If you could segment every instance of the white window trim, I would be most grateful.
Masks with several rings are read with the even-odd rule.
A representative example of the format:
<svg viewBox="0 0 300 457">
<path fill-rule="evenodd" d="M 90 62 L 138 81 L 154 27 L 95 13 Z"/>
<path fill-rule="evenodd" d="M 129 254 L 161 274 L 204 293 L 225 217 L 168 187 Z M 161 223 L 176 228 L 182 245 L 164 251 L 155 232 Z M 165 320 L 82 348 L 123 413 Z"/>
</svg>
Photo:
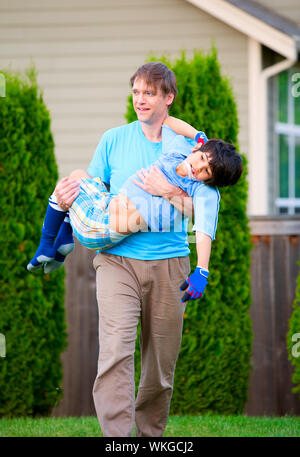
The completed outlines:
<svg viewBox="0 0 300 457">
<path fill-rule="evenodd" d="M 300 136 L 300 126 L 294 124 L 294 107 L 292 87 L 292 75 L 296 70 L 292 68 L 287 70 L 288 74 L 288 123 L 275 122 L 275 133 L 285 135 L 288 137 L 288 153 L 289 167 L 288 171 L 289 183 L 289 198 L 276 198 L 275 204 L 279 209 L 284 207 L 288 209 L 288 214 L 295 214 L 295 209 L 300 207 L 300 199 L 295 198 L 295 138 Z M 279 165 L 279 146 L 277 148 L 277 162 Z M 279 188 L 279 181 L 278 183 L 278 190 Z M 279 145 L 278 141 L 276 145 Z M 280 169 L 278 171 L 280 175 Z"/>
<path fill-rule="evenodd" d="M 291 124 L 286 124 L 277 122 L 275 125 L 275 133 L 280 134 L 282 134 L 294 136 L 300 136 L 300 126 Z"/>
<path fill-rule="evenodd" d="M 284 207 L 291 208 L 300 208 L 300 198 L 277 198 L 275 201 L 275 205 L 280 208 Z"/>
<path fill-rule="evenodd" d="M 248 80 L 249 84 L 248 93 L 248 125 L 249 129 L 248 158 L 248 167 L 249 195 L 247 211 L 249 215 L 266 215 L 269 211 L 268 172 L 270 165 L 268 162 L 268 135 L 269 133 L 267 121 L 268 117 L 267 106 L 267 85 L 270 78 L 295 65 L 296 61 L 287 59 L 274 64 L 262 70 L 262 47 L 259 42 L 249 37 L 248 42 Z M 274 208 L 275 194 L 272 198 L 272 207 Z M 274 124 L 272 123 L 271 131 L 274 136 Z"/>
</svg>

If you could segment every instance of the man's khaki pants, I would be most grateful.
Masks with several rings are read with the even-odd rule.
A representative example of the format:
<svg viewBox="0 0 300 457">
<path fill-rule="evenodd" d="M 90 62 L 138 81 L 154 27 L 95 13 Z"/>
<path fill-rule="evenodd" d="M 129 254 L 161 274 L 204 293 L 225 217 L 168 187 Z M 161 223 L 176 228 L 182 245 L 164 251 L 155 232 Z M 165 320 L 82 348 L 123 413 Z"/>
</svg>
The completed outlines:
<svg viewBox="0 0 300 457">
<path fill-rule="evenodd" d="M 172 394 L 175 366 L 181 344 L 183 317 L 185 304 L 180 302 L 183 293 L 178 289 L 189 273 L 190 269 L 189 256 L 185 257 L 148 261 L 137 260 L 100 252 L 94 259 L 97 278 L 97 297 L 99 309 L 99 348 L 98 371 L 93 390 L 94 403 L 103 434 L 107 437 L 128 437 L 132 435 L 133 427 L 135 422 L 136 436 L 162 436 L 167 422 Z M 137 398 L 135 402 L 134 361 L 135 344 L 139 317 L 141 320 L 141 375 Z"/>
</svg>

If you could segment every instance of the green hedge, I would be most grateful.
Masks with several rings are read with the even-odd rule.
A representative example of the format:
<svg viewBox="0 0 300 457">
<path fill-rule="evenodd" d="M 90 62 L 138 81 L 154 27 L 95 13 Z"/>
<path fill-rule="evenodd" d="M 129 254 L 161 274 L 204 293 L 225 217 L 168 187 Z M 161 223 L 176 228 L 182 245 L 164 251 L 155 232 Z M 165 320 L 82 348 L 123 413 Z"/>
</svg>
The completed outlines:
<svg viewBox="0 0 300 457">
<path fill-rule="evenodd" d="M 230 188 L 220 189 L 221 198 L 218 227 L 215 241 L 213 243 L 210 265 L 210 278 L 204 297 L 196 302 L 190 301 L 186 306 L 182 345 L 176 368 L 174 390 L 171 407 L 171 414 L 200 413 L 210 412 L 225 414 L 241 413 L 246 403 L 250 368 L 252 333 L 249 311 L 251 301 L 250 290 L 250 252 L 251 248 L 250 235 L 246 213 L 247 193 L 246 171 L 247 164 L 244 156 L 245 172 L 237 185 Z M 200 52 L 195 52 L 193 58 L 188 61 L 184 53 L 174 63 L 163 57 L 149 59 L 163 61 L 173 70 L 177 77 L 178 95 L 170 111 L 170 115 L 183 119 L 199 129 L 205 131 L 209 138 L 219 138 L 237 145 L 238 125 L 237 111 L 230 83 L 221 73 L 216 50 L 212 49 L 210 54 L 204 55 Z M 136 116 L 129 96 L 126 117 L 128 122 L 135 120 Z M 196 267 L 196 244 L 190 244 L 191 252 L 191 267 Z M 136 348 L 137 382 L 139 375 L 139 362 L 140 354 L 138 344 Z"/>
<path fill-rule="evenodd" d="M 66 329 L 64 307 L 64 269 L 45 276 L 41 270 L 36 274 L 29 273 L 25 267 L 34 254 L 39 242 L 48 197 L 55 185 L 58 175 L 54 151 L 54 143 L 50 128 L 50 116 L 37 85 L 34 70 L 30 69 L 25 76 L 2 71 L 6 80 L 6 96 L 0 99 L 0 206 L 1 210 L 0 229 L 0 332 L 6 336 L 6 358 L 0 358 L 0 416 L 43 415 L 49 413 L 60 397 L 61 391 L 62 368 L 60 357 L 62 351 L 66 344 Z"/>
<path fill-rule="evenodd" d="M 294 367 L 294 371 L 292 377 L 292 382 L 296 385 L 292 388 L 292 392 L 296 394 L 300 397 L 300 338 L 300 271 L 297 279 L 296 294 L 295 299 L 293 305 L 293 311 L 291 316 L 289 320 L 289 330 L 287 336 L 287 344 L 289 359 Z M 300 262 L 297 263 L 300 265 Z"/>
</svg>

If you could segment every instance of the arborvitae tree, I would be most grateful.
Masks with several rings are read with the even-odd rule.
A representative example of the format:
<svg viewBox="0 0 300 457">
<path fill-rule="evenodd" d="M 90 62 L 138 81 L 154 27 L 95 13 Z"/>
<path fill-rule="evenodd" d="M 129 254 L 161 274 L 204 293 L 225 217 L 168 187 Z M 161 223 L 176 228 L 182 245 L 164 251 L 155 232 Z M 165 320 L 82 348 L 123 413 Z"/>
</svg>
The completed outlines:
<svg viewBox="0 0 300 457">
<path fill-rule="evenodd" d="M 212 245 L 212 253 L 209 267 L 210 273 L 208 285 L 203 298 L 195 302 L 191 301 L 186 305 L 182 344 L 175 374 L 174 390 L 171 407 L 171 413 L 176 414 L 211 412 L 225 414 L 241 413 L 247 400 L 252 337 L 251 323 L 249 311 L 251 301 L 250 288 L 250 232 L 246 213 L 247 193 L 247 163 L 244 156 L 244 173 L 237 185 L 220 190 L 221 197 L 218 226 L 215 240 Z M 173 70 L 177 78 L 178 94 L 169 114 L 184 120 L 207 134 L 208 138 L 218 138 L 234 143 L 239 151 L 237 139 L 238 131 L 237 109 L 229 80 L 221 74 L 216 52 L 214 48 L 209 55 L 204 55 L 200 52 L 195 52 L 192 59 L 187 60 L 184 52 L 174 63 L 163 57 L 154 57 L 149 60 L 162 61 Z M 126 117 L 128 123 L 137 119 L 129 96 Z M 196 246 L 193 242 L 190 246 L 191 252 L 191 268 L 195 268 L 197 259 Z M 137 381 L 139 376 L 139 346 L 137 343 L 136 351 Z"/>
<path fill-rule="evenodd" d="M 292 388 L 292 392 L 296 394 L 300 397 L 300 271 L 297 279 L 296 294 L 295 299 L 293 305 L 293 311 L 291 316 L 289 320 L 289 330 L 287 336 L 287 344 L 289 359 L 294 367 L 294 371 L 292 377 L 292 382 L 296 385 Z"/>
<path fill-rule="evenodd" d="M 45 275 L 42 270 L 34 274 L 28 272 L 26 267 L 38 246 L 48 198 L 55 186 L 58 174 L 50 125 L 50 116 L 37 85 L 34 70 L 30 69 L 25 76 L 2 71 L 6 84 L 5 96 L 0 98 L 0 206 L 1 210 L 0 227 L 0 333 L 6 337 L 6 358 L 0 358 L 0 416 L 43 415 L 49 413 L 61 395 L 62 366 L 60 356 L 66 344 L 66 330 L 64 306 L 64 268 L 50 275 Z"/>
</svg>

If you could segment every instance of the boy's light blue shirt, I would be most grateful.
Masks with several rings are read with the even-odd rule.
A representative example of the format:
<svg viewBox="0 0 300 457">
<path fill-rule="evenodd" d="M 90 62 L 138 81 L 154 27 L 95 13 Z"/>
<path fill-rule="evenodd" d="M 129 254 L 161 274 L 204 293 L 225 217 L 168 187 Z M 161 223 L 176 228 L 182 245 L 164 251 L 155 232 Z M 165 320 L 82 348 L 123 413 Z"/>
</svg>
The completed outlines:
<svg viewBox="0 0 300 457">
<path fill-rule="evenodd" d="M 162 148 L 163 152 L 155 164 L 164 174 L 170 183 L 184 190 L 189 196 L 193 198 L 194 212 L 194 221 L 193 231 L 198 231 L 204 233 L 214 241 L 217 225 L 220 195 L 217 189 L 210 187 L 199 181 L 194 181 L 186 177 L 182 177 L 176 173 L 177 166 L 191 154 L 191 150 L 195 142 L 177 134 L 167 126 L 162 126 Z M 131 176 L 125 183 L 120 190 L 125 195 L 132 201 L 143 218 L 152 231 L 165 231 L 171 229 L 178 231 L 182 231 L 182 213 L 175 208 L 166 200 L 159 197 L 155 197 L 142 189 L 134 183 Z M 140 181 L 137 175 L 132 175 L 136 181 Z"/>
<path fill-rule="evenodd" d="M 171 129 L 163 127 L 163 142 L 155 143 L 149 141 L 144 135 L 139 120 L 130 124 L 108 130 L 103 136 L 97 147 L 88 171 L 91 176 L 99 176 L 105 183 L 110 184 L 110 193 L 118 194 L 128 178 L 140 169 L 149 167 L 161 156 L 162 152 L 167 153 L 177 135 Z M 169 211 L 175 218 L 176 222 L 175 227 L 171 226 L 171 232 L 139 232 L 126 238 L 119 244 L 112 248 L 104 251 L 113 254 L 143 260 L 151 260 L 185 256 L 190 253 L 187 240 L 187 226 L 188 220 L 163 198 L 152 196 L 128 180 L 135 189 L 126 188 L 125 192 L 130 192 L 130 199 L 134 202 L 133 194 L 146 196 L 154 205 L 153 215 L 157 217 L 157 210 L 165 214 Z M 204 222 L 206 212 L 207 220 L 206 224 L 209 228 L 203 232 L 210 231 L 213 240 L 216 227 L 216 208 L 214 204 L 210 212 L 209 207 L 201 207 L 200 210 L 203 215 Z M 202 196 L 199 200 L 201 206 L 209 199 L 204 194 L 210 194 L 209 187 L 202 185 Z M 185 142 L 186 156 L 194 143 L 188 143 L 182 136 L 184 143 L 176 146 L 181 148 Z M 211 225 L 212 219 L 214 224 L 213 229 Z M 214 216 L 209 216 L 209 212 Z"/>
</svg>

